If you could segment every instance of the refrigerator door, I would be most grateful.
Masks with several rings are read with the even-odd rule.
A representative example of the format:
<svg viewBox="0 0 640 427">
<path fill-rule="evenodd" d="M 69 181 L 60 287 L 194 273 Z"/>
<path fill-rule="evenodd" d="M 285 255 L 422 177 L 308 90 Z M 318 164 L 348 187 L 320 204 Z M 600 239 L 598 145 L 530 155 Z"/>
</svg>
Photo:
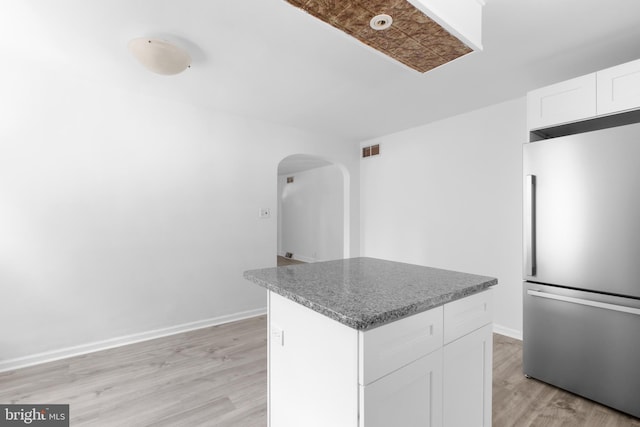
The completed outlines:
<svg viewBox="0 0 640 427">
<path fill-rule="evenodd" d="M 525 374 L 630 414 L 640 418 L 640 370 L 638 366 L 640 359 L 640 300 L 599 294 L 525 282 L 524 291 L 524 333 L 523 370 Z"/>
<path fill-rule="evenodd" d="M 640 123 L 625 126 L 534 142 L 523 145 L 524 195 L 524 280 L 640 298 Z"/>
</svg>

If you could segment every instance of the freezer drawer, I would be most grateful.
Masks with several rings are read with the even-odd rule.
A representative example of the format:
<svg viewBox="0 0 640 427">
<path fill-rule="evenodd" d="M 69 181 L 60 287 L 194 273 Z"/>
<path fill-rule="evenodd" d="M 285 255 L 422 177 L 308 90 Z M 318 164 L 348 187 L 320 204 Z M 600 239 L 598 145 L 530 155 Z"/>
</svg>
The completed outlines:
<svg viewBox="0 0 640 427">
<path fill-rule="evenodd" d="M 640 418 L 640 300 L 625 298 L 524 282 L 524 304 L 523 365 L 525 374 Z"/>
</svg>

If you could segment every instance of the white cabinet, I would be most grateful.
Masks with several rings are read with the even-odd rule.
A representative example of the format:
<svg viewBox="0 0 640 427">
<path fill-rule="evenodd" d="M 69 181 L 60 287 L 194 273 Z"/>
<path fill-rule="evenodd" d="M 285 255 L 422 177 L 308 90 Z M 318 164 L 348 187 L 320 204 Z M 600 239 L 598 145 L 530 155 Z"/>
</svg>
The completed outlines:
<svg viewBox="0 0 640 427">
<path fill-rule="evenodd" d="M 527 113 L 528 129 L 532 131 L 590 119 L 606 117 L 613 114 L 640 109 L 640 59 L 576 78 L 551 85 L 527 93 Z"/>
<path fill-rule="evenodd" d="M 443 315 L 444 319 L 443 378 L 443 425 L 447 427 L 469 426 L 480 427 L 490 427 L 492 408 L 492 292 L 481 292 L 444 305 Z"/>
<path fill-rule="evenodd" d="M 479 328 L 492 322 L 492 292 L 480 292 L 444 305 L 443 311 L 444 323 L 446 326 L 444 330 L 444 343 L 447 344 Z"/>
<path fill-rule="evenodd" d="M 269 292 L 269 427 L 375 427 L 379 426 L 430 427 L 491 426 L 491 333 L 491 290 L 486 290 L 430 310 L 407 317 L 370 330 L 356 330 L 272 292 Z M 473 423 L 458 423 L 470 419 Z"/>
<path fill-rule="evenodd" d="M 360 386 L 361 396 L 360 419 L 359 427 L 387 427 L 392 426 L 415 427 L 438 427 L 442 426 L 442 368 L 442 348 L 433 352 L 366 386 Z"/>
<path fill-rule="evenodd" d="M 537 129 L 563 123 L 586 119 L 596 115 L 596 73 L 591 74 L 548 86 L 529 92 L 527 96 L 528 129 Z"/>
<path fill-rule="evenodd" d="M 600 71 L 597 74 L 597 115 L 610 114 L 640 107 L 640 60 L 634 61 Z"/>
<path fill-rule="evenodd" d="M 443 337 L 443 307 L 436 308 L 404 318 L 375 329 L 359 332 L 359 345 L 362 350 L 360 354 L 360 385 L 366 385 L 442 347 Z"/>
<path fill-rule="evenodd" d="M 443 415 L 444 426 L 453 427 L 460 426 L 491 427 L 492 405 L 492 326 L 489 324 L 468 334 L 445 346 L 443 356 L 443 400 L 444 404 Z"/>
<path fill-rule="evenodd" d="M 274 427 L 325 427 L 329 426 L 344 427 L 357 427 L 358 407 L 358 342 L 357 331 L 270 291 L 269 294 L 269 342 L 268 367 L 269 383 L 268 388 L 269 426 Z"/>
</svg>

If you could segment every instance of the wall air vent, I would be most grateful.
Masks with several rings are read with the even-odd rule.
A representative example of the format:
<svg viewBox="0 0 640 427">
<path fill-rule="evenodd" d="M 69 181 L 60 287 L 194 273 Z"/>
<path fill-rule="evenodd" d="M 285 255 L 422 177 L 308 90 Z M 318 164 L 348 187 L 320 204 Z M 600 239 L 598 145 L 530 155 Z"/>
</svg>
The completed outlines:
<svg viewBox="0 0 640 427">
<path fill-rule="evenodd" d="M 364 147 L 362 149 L 362 157 L 364 158 L 379 155 L 380 153 L 380 148 L 379 144 L 375 144 L 375 145 Z"/>
</svg>

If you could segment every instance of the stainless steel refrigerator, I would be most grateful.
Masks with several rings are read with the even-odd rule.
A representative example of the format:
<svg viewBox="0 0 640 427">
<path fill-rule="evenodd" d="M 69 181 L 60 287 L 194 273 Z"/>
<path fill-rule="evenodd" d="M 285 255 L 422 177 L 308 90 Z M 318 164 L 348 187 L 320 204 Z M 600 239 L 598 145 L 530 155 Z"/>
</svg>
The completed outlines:
<svg viewBox="0 0 640 427">
<path fill-rule="evenodd" d="M 524 280 L 524 298 L 523 365 L 525 374 L 640 418 L 640 123 L 530 142 L 523 146 L 524 196 L 523 204 Z"/>
</svg>

